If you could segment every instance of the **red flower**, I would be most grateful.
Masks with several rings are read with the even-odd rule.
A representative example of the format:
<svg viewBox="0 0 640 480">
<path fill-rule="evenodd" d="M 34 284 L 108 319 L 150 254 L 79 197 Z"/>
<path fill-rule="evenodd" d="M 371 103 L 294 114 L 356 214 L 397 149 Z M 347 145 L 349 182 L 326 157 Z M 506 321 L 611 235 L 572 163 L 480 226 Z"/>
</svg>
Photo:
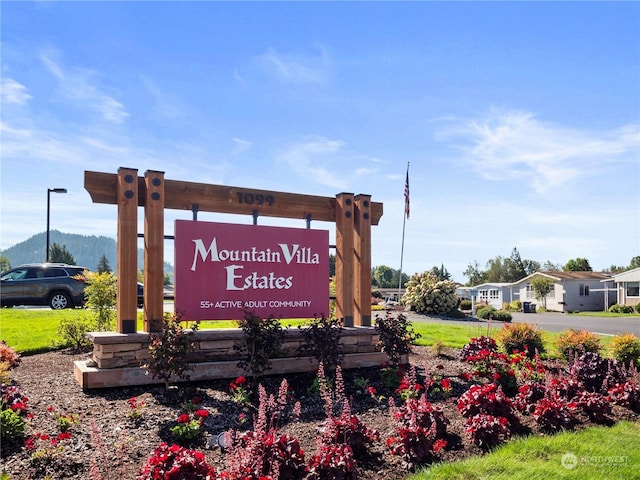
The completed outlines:
<svg viewBox="0 0 640 480">
<path fill-rule="evenodd" d="M 450 380 L 445 378 L 445 379 L 442 380 L 441 384 L 443 389 L 447 390 L 451 389 L 451 384 Z"/>
<path fill-rule="evenodd" d="M 246 383 L 246 378 L 244 376 L 240 376 L 236 378 L 235 383 L 238 385 L 242 385 Z"/>
<path fill-rule="evenodd" d="M 71 433 L 67 432 L 64 432 L 57 435 L 56 440 L 61 441 L 59 440 L 64 440 L 71 439 L 72 437 Z"/>
<path fill-rule="evenodd" d="M 376 395 L 376 390 L 373 386 L 369 386 L 365 388 L 370 395 Z"/>
<path fill-rule="evenodd" d="M 201 418 L 207 418 L 209 415 L 208 411 L 204 409 L 199 409 L 194 412 L 194 416 Z"/>
<path fill-rule="evenodd" d="M 470 380 L 471 376 L 471 374 L 467 372 L 465 372 L 458 375 L 459 377 L 460 378 L 467 381 Z"/>
<path fill-rule="evenodd" d="M 196 396 L 192 399 L 191 403 L 195 405 L 199 405 L 200 404 L 202 400 L 201 398 L 202 397 Z"/>
<path fill-rule="evenodd" d="M 180 423 L 187 423 L 191 420 L 190 419 L 189 415 L 185 413 L 179 416 L 177 422 Z"/>
</svg>

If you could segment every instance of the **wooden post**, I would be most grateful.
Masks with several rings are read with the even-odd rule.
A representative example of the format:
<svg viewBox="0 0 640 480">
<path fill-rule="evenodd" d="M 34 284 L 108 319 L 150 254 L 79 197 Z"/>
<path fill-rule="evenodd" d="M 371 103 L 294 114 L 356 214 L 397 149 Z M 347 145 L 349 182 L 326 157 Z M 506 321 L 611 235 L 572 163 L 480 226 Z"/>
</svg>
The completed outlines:
<svg viewBox="0 0 640 480">
<path fill-rule="evenodd" d="M 355 276 L 353 285 L 354 289 L 355 315 L 355 325 L 360 326 L 371 326 L 371 196 L 359 194 L 355 198 L 355 217 L 354 221 L 355 231 Z"/>
<path fill-rule="evenodd" d="M 164 257 L 164 207 L 165 191 L 164 172 L 147 170 L 144 177 L 146 190 L 144 208 L 144 329 L 148 332 L 157 332 L 162 331 L 163 323 Z"/>
<path fill-rule="evenodd" d="M 347 193 L 341 193 L 336 196 L 336 277 L 336 318 L 344 318 L 344 325 L 348 327 L 354 326 L 354 290 L 353 285 L 355 280 L 354 275 L 354 213 L 355 207 L 353 194 Z"/>
<path fill-rule="evenodd" d="M 117 333 L 135 333 L 137 329 L 137 225 L 138 185 L 137 169 L 125 168 L 121 167 L 118 171 L 117 180 L 117 199 L 118 211 L 117 234 L 117 270 L 118 274 L 117 291 L 118 298 L 117 307 Z"/>
</svg>

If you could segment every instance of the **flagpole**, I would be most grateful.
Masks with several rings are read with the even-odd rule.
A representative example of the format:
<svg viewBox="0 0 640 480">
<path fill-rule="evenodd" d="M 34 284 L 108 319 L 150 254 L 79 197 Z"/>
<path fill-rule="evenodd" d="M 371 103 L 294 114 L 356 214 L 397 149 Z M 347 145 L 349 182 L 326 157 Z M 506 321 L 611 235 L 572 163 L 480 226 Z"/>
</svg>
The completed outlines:
<svg viewBox="0 0 640 480">
<path fill-rule="evenodd" d="M 400 268 L 399 273 L 398 296 L 398 301 L 400 301 L 401 296 L 402 282 L 403 260 L 404 251 L 405 231 L 406 220 L 409 214 L 409 161 L 407 164 L 407 170 L 405 188 L 405 205 L 403 217 L 402 239 L 401 250 Z"/>
</svg>

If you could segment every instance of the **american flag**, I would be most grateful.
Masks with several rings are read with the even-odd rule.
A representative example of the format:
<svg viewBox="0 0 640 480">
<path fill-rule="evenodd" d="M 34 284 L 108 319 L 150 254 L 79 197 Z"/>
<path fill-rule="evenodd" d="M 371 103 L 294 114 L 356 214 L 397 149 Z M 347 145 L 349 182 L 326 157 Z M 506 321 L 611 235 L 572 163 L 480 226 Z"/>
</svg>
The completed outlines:
<svg viewBox="0 0 640 480">
<path fill-rule="evenodd" d="M 404 193 L 405 201 L 405 214 L 407 219 L 409 218 L 410 214 L 410 210 L 409 189 L 409 177 L 408 173 L 409 171 L 409 167 L 407 167 L 407 171 L 406 178 Z"/>
</svg>

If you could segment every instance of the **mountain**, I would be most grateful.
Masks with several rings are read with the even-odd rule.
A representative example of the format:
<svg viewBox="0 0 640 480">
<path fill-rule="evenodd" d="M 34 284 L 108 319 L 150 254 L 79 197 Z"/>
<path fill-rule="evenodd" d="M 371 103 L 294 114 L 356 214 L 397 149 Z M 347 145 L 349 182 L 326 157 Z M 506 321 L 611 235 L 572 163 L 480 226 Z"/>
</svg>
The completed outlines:
<svg viewBox="0 0 640 480">
<path fill-rule="evenodd" d="M 112 270 L 116 273 L 117 258 L 116 253 L 116 241 L 112 238 L 104 236 L 91 236 L 63 233 L 53 229 L 50 233 L 50 247 L 54 243 L 66 246 L 67 250 L 73 255 L 77 265 L 86 267 L 94 272 L 102 255 L 106 256 Z M 44 262 L 46 246 L 46 231 L 32 236 L 26 240 L 4 250 L 0 250 L 0 255 L 7 257 L 12 267 L 27 263 L 33 263 Z M 138 249 L 138 269 L 143 269 L 143 249 Z M 165 262 L 164 272 L 173 274 L 173 266 Z"/>
</svg>

